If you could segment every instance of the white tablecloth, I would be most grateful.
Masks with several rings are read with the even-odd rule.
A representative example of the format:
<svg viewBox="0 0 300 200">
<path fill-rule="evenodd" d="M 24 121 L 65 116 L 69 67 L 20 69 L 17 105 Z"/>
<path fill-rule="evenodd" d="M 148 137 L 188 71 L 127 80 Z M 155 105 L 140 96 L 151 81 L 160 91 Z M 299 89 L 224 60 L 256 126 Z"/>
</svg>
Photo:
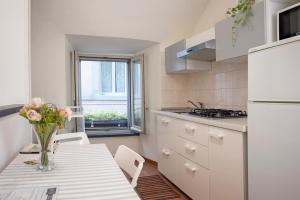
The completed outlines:
<svg viewBox="0 0 300 200">
<path fill-rule="evenodd" d="M 138 200 L 139 198 L 120 169 L 105 145 L 103 144 L 91 144 L 87 145 L 60 145 L 55 155 L 55 168 L 53 171 L 45 172 L 36 171 L 36 166 L 27 165 L 23 162 L 27 160 L 37 159 L 38 155 L 18 155 L 14 161 L 0 174 L 0 189 L 14 189 L 31 187 L 50 186 L 58 186 L 58 194 L 57 199 L 61 200 L 70 199 L 74 200 L 78 199 L 87 200 Z"/>
</svg>

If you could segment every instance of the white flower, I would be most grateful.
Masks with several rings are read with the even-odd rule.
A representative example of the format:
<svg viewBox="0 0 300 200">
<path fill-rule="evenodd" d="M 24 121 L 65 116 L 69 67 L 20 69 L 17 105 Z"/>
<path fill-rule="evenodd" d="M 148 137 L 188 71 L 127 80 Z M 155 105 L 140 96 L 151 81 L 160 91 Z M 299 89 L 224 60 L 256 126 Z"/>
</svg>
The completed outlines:
<svg viewBox="0 0 300 200">
<path fill-rule="evenodd" d="M 34 110 L 31 109 L 27 111 L 27 118 L 31 121 L 40 121 L 41 119 L 41 115 Z"/>
<path fill-rule="evenodd" d="M 42 99 L 38 97 L 34 97 L 36 98 L 33 98 L 31 104 L 33 108 L 40 108 L 44 103 Z"/>
</svg>

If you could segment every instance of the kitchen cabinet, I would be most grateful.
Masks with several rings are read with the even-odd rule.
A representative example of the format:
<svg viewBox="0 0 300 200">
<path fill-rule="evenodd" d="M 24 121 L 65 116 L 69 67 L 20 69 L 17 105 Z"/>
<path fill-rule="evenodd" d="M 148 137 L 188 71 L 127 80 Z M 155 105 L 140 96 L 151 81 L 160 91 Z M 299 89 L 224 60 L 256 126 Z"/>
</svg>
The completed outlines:
<svg viewBox="0 0 300 200">
<path fill-rule="evenodd" d="M 219 22 L 215 25 L 216 43 L 216 61 L 221 61 L 247 55 L 249 49 L 258 46 L 278 40 L 277 39 L 277 30 L 276 17 L 277 11 L 293 3 L 293 1 L 289 0 L 262 0 L 253 6 L 253 15 L 250 19 L 250 21 L 247 25 L 238 27 L 238 33 L 237 38 L 235 43 L 233 43 L 232 36 L 232 27 L 234 19 L 229 17 Z"/>
<path fill-rule="evenodd" d="M 167 73 L 171 73 L 175 71 L 181 71 L 185 69 L 186 67 L 186 59 L 177 57 L 177 52 L 184 50 L 186 47 L 186 40 L 182 40 L 170 46 L 165 49 L 165 63 L 166 71 Z"/>
<path fill-rule="evenodd" d="M 179 58 L 177 57 L 177 53 L 187 48 L 187 42 L 186 40 L 182 40 L 166 48 L 165 49 L 165 68 L 167 73 L 187 73 L 191 72 L 196 71 L 210 70 L 212 65 L 211 62 L 208 62 L 199 60 L 183 58 Z"/>
<path fill-rule="evenodd" d="M 210 139 L 209 139 L 210 183 L 210 200 L 239 200 L 246 199 L 245 194 L 246 194 L 245 187 L 245 167 L 246 169 L 245 160 L 246 160 L 245 155 L 246 154 L 244 146 L 245 146 L 245 142 L 242 134 L 238 132 L 219 128 L 211 127 L 209 131 Z"/>
<path fill-rule="evenodd" d="M 266 43 L 266 37 L 265 33 L 267 28 L 265 23 L 266 19 L 265 12 L 265 2 L 261 2 L 253 6 L 253 15 L 250 19 L 250 25 L 240 26 L 238 29 L 237 38 L 234 44 L 232 37 L 232 29 L 234 18 L 227 18 L 222 21 L 217 23 L 215 27 L 216 33 L 216 61 L 220 61 L 241 56 L 247 55 L 250 48 L 258 46 Z"/>
<path fill-rule="evenodd" d="M 246 185 L 245 174 L 245 140 L 244 133 L 189 121 L 159 114 L 156 116 L 156 125 L 158 149 L 158 170 L 173 183 L 194 200 L 245 200 L 246 191 L 245 190 Z"/>
</svg>

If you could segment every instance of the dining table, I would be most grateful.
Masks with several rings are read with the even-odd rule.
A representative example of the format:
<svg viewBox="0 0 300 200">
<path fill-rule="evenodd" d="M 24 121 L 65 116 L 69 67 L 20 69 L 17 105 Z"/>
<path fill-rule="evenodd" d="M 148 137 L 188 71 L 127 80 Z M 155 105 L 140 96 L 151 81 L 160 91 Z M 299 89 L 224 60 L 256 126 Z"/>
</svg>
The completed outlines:
<svg viewBox="0 0 300 200">
<path fill-rule="evenodd" d="M 139 197 L 120 168 L 115 161 L 112 155 L 105 144 L 86 144 L 82 145 L 74 144 L 69 144 L 67 145 L 59 145 L 53 157 L 55 165 L 54 169 L 50 171 L 38 171 L 36 165 L 25 164 L 26 161 L 37 161 L 40 155 L 36 154 L 20 154 L 0 173 L 0 190 L 14 190 L 30 188 L 46 187 L 56 187 L 57 189 L 56 199 L 59 200 L 129 200 L 139 200 Z"/>
</svg>

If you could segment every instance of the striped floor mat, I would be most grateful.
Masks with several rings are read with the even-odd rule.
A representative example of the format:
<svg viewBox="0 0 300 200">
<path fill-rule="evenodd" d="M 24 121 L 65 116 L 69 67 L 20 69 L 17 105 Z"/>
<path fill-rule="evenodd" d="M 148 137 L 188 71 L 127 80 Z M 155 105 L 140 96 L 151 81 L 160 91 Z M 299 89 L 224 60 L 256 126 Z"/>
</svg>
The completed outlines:
<svg viewBox="0 0 300 200">
<path fill-rule="evenodd" d="M 180 196 L 158 175 L 151 175 L 153 176 L 149 176 L 139 177 L 138 182 L 136 189 L 142 200 L 170 200 L 175 198 L 179 198 Z"/>
</svg>

